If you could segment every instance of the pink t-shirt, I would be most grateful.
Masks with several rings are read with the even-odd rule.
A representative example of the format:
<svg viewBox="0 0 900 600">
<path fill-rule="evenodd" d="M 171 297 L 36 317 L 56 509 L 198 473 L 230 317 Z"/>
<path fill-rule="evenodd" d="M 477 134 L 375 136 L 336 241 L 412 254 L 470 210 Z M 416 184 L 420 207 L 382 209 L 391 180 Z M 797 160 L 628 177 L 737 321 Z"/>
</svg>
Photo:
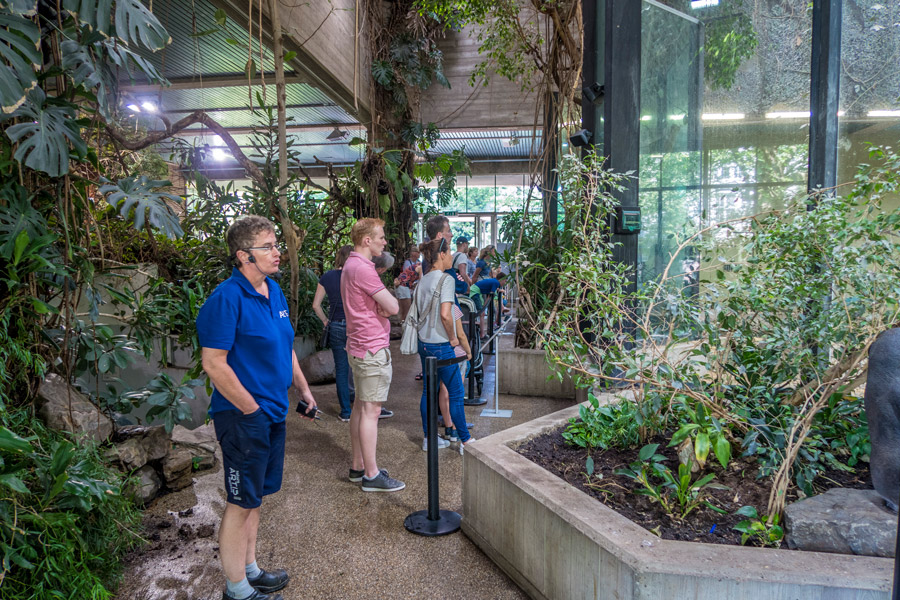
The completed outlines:
<svg viewBox="0 0 900 600">
<path fill-rule="evenodd" d="M 346 321 L 347 349 L 348 353 L 357 358 L 364 358 L 367 352 L 375 353 L 390 346 L 390 324 L 388 319 L 378 315 L 376 311 L 376 302 L 372 296 L 385 288 L 376 271 L 373 262 L 352 250 L 344 265 L 341 280 L 341 293 Z"/>
</svg>

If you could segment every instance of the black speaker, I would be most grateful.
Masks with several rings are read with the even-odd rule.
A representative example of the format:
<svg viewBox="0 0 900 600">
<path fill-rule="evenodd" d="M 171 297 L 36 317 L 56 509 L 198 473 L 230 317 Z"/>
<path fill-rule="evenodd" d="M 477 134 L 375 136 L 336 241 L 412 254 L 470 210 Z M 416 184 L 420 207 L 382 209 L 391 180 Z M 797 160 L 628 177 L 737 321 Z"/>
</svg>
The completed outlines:
<svg viewBox="0 0 900 600">
<path fill-rule="evenodd" d="M 569 141 L 573 147 L 583 147 L 587 146 L 591 144 L 592 134 L 591 130 L 582 129 L 570 136 Z"/>
</svg>

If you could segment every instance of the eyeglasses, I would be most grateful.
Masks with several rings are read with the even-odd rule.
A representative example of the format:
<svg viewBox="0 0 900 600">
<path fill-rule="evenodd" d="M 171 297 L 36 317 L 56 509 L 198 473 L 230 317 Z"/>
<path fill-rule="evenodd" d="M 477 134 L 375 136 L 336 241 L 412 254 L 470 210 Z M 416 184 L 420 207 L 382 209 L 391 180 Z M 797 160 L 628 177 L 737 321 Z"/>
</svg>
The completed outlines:
<svg viewBox="0 0 900 600">
<path fill-rule="evenodd" d="M 274 249 L 279 254 L 283 254 L 285 251 L 285 247 L 282 245 L 273 245 L 269 244 L 264 246 L 258 247 L 251 247 L 243 249 L 248 252 L 252 250 L 256 250 L 267 253 L 271 253 Z"/>
<path fill-rule="evenodd" d="M 439 247 L 439 253 L 442 253 L 444 249 L 446 241 L 446 239 L 445 238 L 441 238 L 441 243 Z"/>
</svg>

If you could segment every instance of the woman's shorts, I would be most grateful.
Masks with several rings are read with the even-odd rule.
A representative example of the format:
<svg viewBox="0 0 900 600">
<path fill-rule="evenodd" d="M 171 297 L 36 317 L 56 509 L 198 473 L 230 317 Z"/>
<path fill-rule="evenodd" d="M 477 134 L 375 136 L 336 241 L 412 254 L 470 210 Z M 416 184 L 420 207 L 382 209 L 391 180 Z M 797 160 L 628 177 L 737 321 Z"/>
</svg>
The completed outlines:
<svg viewBox="0 0 900 600">
<path fill-rule="evenodd" d="M 404 285 L 402 285 L 395 288 L 395 294 L 397 299 L 411 299 L 412 297 L 410 288 Z"/>
</svg>

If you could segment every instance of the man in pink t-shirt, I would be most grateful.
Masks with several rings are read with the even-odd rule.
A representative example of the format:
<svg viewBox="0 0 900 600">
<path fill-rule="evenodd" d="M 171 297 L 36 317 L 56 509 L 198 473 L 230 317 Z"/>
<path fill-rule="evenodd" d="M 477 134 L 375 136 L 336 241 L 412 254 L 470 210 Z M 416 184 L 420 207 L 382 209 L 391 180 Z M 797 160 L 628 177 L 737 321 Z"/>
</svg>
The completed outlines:
<svg viewBox="0 0 900 600">
<path fill-rule="evenodd" d="M 351 237 L 354 247 L 344 265 L 341 278 L 341 292 L 346 322 L 348 360 L 353 374 L 356 394 L 350 420 L 352 463 L 348 479 L 353 482 L 362 482 L 362 490 L 369 492 L 391 492 L 405 489 L 405 483 L 389 476 L 386 470 L 379 469 L 376 459 L 377 429 L 383 403 L 387 400 L 392 374 L 388 317 L 397 313 L 399 309 L 398 301 L 386 288 L 376 272 L 372 257 L 381 255 L 387 245 L 383 228 L 384 222 L 379 219 L 367 218 L 358 220 L 351 229 Z"/>
</svg>

